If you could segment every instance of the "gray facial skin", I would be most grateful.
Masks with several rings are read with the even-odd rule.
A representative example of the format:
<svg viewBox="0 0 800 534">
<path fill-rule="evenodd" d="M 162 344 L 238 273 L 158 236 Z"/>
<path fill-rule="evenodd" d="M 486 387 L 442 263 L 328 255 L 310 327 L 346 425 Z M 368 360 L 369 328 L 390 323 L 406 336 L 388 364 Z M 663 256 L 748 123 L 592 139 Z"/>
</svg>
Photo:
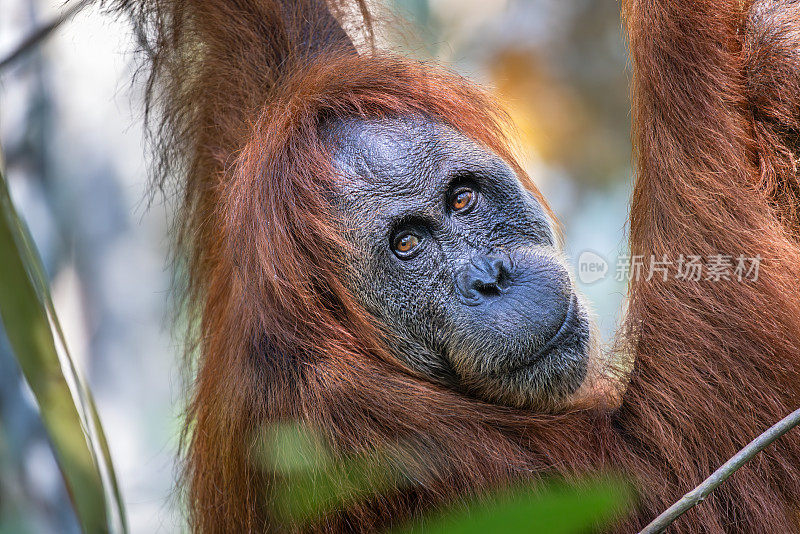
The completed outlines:
<svg viewBox="0 0 800 534">
<path fill-rule="evenodd" d="M 491 402 L 515 406 L 550 407 L 558 405 L 578 389 L 586 377 L 591 333 L 589 317 L 571 282 L 554 237 L 551 221 L 538 201 L 524 189 L 510 166 L 485 148 L 445 125 L 421 119 L 374 120 L 366 121 L 352 119 L 327 128 L 338 178 L 331 197 L 353 251 L 347 280 L 350 290 L 387 330 L 394 352 L 409 368 L 447 386 Z M 468 209 L 459 209 L 458 194 L 468 190 L 472 199 Z M 417 245 L 407 254 L 396 250 L 399 241 L 408 245 L 408 234 Z"/>
</svg>

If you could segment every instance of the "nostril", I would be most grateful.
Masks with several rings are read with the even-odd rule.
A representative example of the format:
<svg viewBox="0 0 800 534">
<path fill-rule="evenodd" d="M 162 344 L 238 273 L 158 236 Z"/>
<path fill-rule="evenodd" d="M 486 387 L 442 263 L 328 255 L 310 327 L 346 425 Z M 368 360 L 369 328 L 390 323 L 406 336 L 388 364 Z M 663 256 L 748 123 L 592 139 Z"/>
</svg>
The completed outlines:
<svg viewBox="0 0 800 534">
<path fill-rule="evenodd" d="M 501 293 L 510 287 L 510 281 L 511 266 L 509 260 L 505 258 L 496 258 L 492 263 L 492 276 L 494 276 L 494 285 Z"/>
<path fill-rule="evenodd" d="M 474 280 L 472 287 L 478 292 L 485 296 L 499 296 L 502 292 L 502 291 L 497 281 L 487 282 L 479 280 Z"/>
<path fill-rule="evenodd" d="M 487 298 L 501 296 L 510 286 L 510 260 L 501 256 L 493 255 L 480 255 L 472 258 L 469 265 L 458 275 L 458 284 L 461 294 L 472 304 L 476 304 Z"/>
</svg>

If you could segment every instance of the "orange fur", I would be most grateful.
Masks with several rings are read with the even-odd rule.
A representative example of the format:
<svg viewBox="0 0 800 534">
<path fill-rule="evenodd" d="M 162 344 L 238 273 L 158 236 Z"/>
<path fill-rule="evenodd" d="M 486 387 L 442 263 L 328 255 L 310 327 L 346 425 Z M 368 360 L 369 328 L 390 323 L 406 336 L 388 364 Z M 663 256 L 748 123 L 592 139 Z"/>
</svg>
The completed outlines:
<svg viewBox="0 0 800 534">
<path fill-rule="evenodd" d="M 196 314 L 197 376 L 187 422 L 186 481 L 191 526 L 198 532 L 250 532 L 280 528 L 270 511 L 271 474 L 256 459 L 255 435 L 266 425 L 294 419 L 320 430 L 337 453 L 392 450 L 415 481 L 357 503 L 317 525 L 317 529 L 367 531 L 397 522 L 458 496 L 555 473 L 572 477 L 609 468 L 630 475 L 641 492 L 637 507 L 617 528 L 633 532 L 690 489 L 756 435 L 800 404 L 800 257 L 795 240 L 796 179 L 789 131 L 795 127 L 800 93 L 792 53 L 796 28 L 791 20 L 765 18 L 747 27 L 747 7 L 734 0 L 626 0 L 623 7 L 634 71 L 633 96 L 637 176 L 631 211 L 631 248 L 634 255 L 741 254 L 764 257 L 758 281 L 722 282 L 634 281 L 617 352 L 634 358 L 634 369 L 620 406 L 612 410 L 592 405 L 549 415 L 491 405 L 468 398 L 409 373 L 391 357 L 378 328 L 342 286 L 341 238 L 322 198 L 331 175 L 330 155 L 318 131 L 323 121 L 340 116 L 389 117 L 419 114 L 443 120 L 514 163 L 504 131 L 506 119 L 482 90 L 452 73 L 367 48 L 358 56 L 335 22 L 366 10 L 313 0 L 292 2 L 292 10 L 267 0 L 119 0 L 114 7 L 134 13 L 144 25 L 153 66 L 149 101 L 165 118 L 156 129 L 162 172 L 180 175 L 183 200 L 178 232 L 188 271 L 187 308 Z M 800 494 L 800 440 L 795 432 L 740 470 L 710 498 L 676 523 L 673 532 L 784 532 L 798 529 L 796 496 Z"/>
</svg>

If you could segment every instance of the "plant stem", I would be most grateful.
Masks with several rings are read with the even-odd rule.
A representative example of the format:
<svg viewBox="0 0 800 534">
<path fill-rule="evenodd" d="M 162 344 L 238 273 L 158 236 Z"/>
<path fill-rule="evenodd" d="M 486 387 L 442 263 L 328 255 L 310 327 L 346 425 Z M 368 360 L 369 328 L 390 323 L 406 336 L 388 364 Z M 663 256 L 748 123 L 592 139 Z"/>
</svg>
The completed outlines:
<svg viewBox="0 0 800 534">
<path fill-rule="evenodd" d="M 638 534 L 660 534 L 671 524 L 687 511 L 701 502 L 737 470 L 768 446 L 800 423 L 800 408 L 790 414 L 756 438 L 736 454 L 693 490 L 686 494 L 682 498 L 661 514 Z"/>
</svg>

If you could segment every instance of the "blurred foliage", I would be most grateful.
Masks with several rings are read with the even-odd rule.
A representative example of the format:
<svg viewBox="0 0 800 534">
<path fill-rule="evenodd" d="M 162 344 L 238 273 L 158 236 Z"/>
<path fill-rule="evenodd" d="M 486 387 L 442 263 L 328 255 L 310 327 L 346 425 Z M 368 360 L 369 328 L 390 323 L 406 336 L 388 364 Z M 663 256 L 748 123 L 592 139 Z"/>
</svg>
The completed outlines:
<svg viewBox="0 0 800 534">
<path fill-rule="evenodd" d="M 260 444 L 262 466 L 272 474 L 275 483 L 270 496 L 276 518 L 288 525 L 294 524 L 311 525 L 325 516 L 345 509 L 353 503 L 402 488 L 406 483 L 401 461 L 382 453 L 361 454 L 338 458 L 328 449 L 322 436 L 300 425 L 285 424 L 270 427 L 262 434 Z M 603 477 L 572 484 L 554 481 L 533 486 L 525 485 L 474 499 L 433 512 L 428 517 L 395 530 L 398 534 L 433 533 L 452 533 L 475 534 L 488 532 L 567 534 L 588 532 L 608 524 L 625 512 L 632 500 L 632 490 L 621 478 Z"/>
<path fill-rule="evenodd" d="M 5 180 L 0 171 L 0 258 L 0 312 L 7 335 L 21 369 L 36 399 L 56 457 L 82 528 L 86 532 L 127 531 L 124 512 L 105 437 L 90 393 L 86 390 L 67 350 L 49 292 L 47 279 L 29 232 L 12 205 Z"/>
<path fill-rule="evenodd" d="M 268 428 L 262 437 L 263 467 L 273 474 L 275 482 L 271 500 L 275 516 L 286 523 L 311 524 L 328 514 L 344 509 L 350 504 L 395 488 L 402 479 L 402 475 L 395 467 L 395 463 L 387 455 L 377 452 L 354 455 L 341 459 L 333 457 L 320 436 L 298 425 L 286 424 Z"/>
<path fill-rule="evenodd" d="M 602 526 L 610 524 L 624 512 L 631 502 L 632 493 L 628 485 L 621 479 L 601 478 L 582 482 L 576 485 L 571 485 L 561 482 L 550 482 L 543 488 L 520 487 L 510 491 L 502 492 L 451 509 L 400 532 L 407 534 L 418 533 L 437 534 L 482 534 L 488 532 L 557 534 L 574 534 L 594 531 Z"/>
</svg>

